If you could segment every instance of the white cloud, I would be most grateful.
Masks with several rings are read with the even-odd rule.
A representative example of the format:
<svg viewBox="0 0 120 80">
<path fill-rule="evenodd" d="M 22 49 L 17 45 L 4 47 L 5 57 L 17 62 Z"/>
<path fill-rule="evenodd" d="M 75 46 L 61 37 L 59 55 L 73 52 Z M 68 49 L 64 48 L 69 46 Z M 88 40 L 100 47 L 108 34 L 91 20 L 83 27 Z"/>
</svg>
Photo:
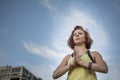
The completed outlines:
<svg viewBox="0 0 120 80">
<path fill-rule="evenodd" d="M 41 6 L 42 5 L 46 8 L 48 8 L 50 10 L 54 9 L 53 8 L 51 4 L 50 5 L 49 0 L 42 0 L 41 2 Z"/>
<path fill-rule="evenodd" d="M 93 49 L 98 49 L 102 47 L 103 48 L 107 47 L 109 44 L 109 40 L 107 35 L 104 29 L 104 27 L 91 18 L 88 14 L 86 14 L 78 9 L 76 8 L 74 8 L 70 7 L 67 12 L 69 13 L 64 13 L 66 12 L 63 13 L 56 10 L 58 9 L 54 9 L 56 8 L 51 4 L 49 0 L 42 0 L 42 6 L 43 6 L 49 10 L 52 14 L 52 16 L 54 20 L 54 26 L 58 26 L 56 27 L 55 28 L 53 34 L 53 43 L 52 43 L 55 48 L 60 51 L 63 50 L 66 52 L 64 53 L 69 53 L 70 49 L 68 49 L 68 47 L 66 46 L 66 42 L 69 36 L 75 25 L 81 25 L 87 28 L 90 34 L 94 41 Z M 65 48 L 63 47 L 67 47 L 67 48 Z"/>
<path fill-rule="evenodd" d="M 88 29 L 89 32 L 94 41 L 93 48 L 94 49 L 98 49 L 102 47 L 103 48 L 107 47 L 109 44 L 109 40 L 107 35 L 103 27 L 104 26 L 99 25 L 99 23 L 98 23 L 94 20 L 91 18 L 86 14 L 77 9 L 72 9 L 67 13 L 65 13 L 65 15 L 58 16 L 58 17 L 57 20 L 55 17 L 54 21 L 55 19 L 55 23 L 58 23 L 57 27 L 54 29 L 53 42 L 54 43 L 52 43 L 54 47 L 58 50 L 62 51 L 66 53 L 70 52 L 70 49 L 69 51 L 67 44 L 66 46 L 67 40 L 68 39 L 70 35 L 72 30 L 73 30 L 74 26 L 79 25 L 81 25 Z M 53 14 L 55 15 L 52 16 L 57 16 L 58 15 Z"/>
<path fill-rule="evenodd" d="M 24 42 L 23 44 L 27 51 L 33 54 L 37 55 L 50 59 L 54 59 L 60 57 L 62 57 L 64 54 L 57 52 L 56 51 L 49 48 L 48 46 L 38 45 L 32 42 Z"/>
<path fill-rule="evenodd" d="M 40 0 L 40 4 L 51 12 L 55 11 L 56 9 L 50 2 L 52 1 L 48 0 Z"/>
</svg>

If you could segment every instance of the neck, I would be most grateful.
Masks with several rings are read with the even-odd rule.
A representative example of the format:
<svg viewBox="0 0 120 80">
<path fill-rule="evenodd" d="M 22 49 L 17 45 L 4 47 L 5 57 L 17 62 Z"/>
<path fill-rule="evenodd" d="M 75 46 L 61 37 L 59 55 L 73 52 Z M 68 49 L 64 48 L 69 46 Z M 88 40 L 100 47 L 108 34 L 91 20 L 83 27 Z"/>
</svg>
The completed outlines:
<svg viewBox="0 0 120 80">
<path fill-rule="evenodd" d="M 75 46 L 79 47 L 80 50 L 86 50 L 86 48 L 85 44 L 78 44 Z"/>
<path fill-rule="evenodd" d="M 79 52 L 77 53 L 80 54 L 82 55 L 86 53 L 87 49 L 85 45 L 86 44 L 80 44 L 75 46 L 77 47 L 77 48 Z"/>
</svg>

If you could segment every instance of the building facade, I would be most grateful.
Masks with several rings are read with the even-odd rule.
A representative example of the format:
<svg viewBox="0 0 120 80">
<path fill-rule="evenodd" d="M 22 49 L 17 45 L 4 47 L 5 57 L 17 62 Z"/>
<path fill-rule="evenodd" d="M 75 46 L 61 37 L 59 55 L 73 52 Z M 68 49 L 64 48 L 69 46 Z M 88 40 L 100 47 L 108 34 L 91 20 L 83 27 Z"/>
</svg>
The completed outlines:
<svg viewBox="0 0 120 80">
<path fill-rule="evenodd" d="M 38 78 L 35 76 L 23 66 L 11 67 L 13 66 L 2 66 L 4 67 L 0 67 L 0 80 L 43 80 L 40 78 Z"/>
</svg>

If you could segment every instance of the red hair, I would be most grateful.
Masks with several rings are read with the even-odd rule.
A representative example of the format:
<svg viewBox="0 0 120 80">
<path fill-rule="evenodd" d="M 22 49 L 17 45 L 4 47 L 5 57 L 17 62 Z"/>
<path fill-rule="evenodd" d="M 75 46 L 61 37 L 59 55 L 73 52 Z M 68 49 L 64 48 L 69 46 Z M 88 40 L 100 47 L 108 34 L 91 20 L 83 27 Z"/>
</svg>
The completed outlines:
<svg viewBox="0 0 120 80">
<path fill-rule="evenodd" d="M 75 30 L 80 29 L 84 31 L 85 35 L 85 41 L 86 39 L 85 44 L 87 49 L 90 49 L 93 42 L 93 41 L 90 36 L 88 32 L 85 30 L 84 30 L 82 26 L 75 26 L 75 27 L 70 36 L 67 42 L 68 46 L 72 49 L 74 49 L 75 44 L 73 40 L 73 34 Z"/>
</svg>

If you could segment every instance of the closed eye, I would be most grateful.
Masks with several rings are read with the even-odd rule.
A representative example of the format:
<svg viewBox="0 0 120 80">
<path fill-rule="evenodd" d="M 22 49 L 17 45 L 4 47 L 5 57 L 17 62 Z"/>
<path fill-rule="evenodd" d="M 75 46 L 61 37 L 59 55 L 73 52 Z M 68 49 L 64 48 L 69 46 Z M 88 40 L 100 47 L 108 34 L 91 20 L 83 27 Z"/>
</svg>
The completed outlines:
<svg viewBox="0 0 120 80">
<path fill-rule="evenodd" d="M 84 33 L 79 32 L 78 34 L 80 34 L 80 35 Z"/>
</svg>

